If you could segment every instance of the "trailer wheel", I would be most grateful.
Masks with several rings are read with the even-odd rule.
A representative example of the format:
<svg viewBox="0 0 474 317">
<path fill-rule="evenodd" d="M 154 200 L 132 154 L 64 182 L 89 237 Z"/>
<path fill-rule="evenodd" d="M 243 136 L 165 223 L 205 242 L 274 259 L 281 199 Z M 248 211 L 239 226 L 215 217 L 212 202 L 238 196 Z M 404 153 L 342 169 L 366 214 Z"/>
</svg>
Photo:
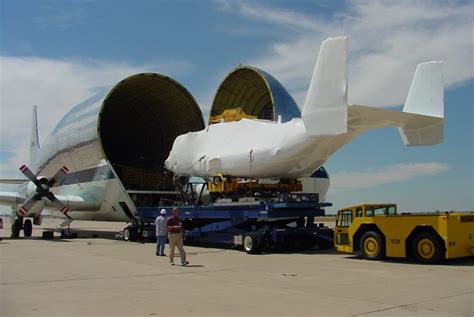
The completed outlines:
<svg viewBox="0 0 474 317">
<path fill-rule="evenodd" d="M 137 241 L 138 231 L 136 228 L 132 227 L 126 227 L 123 232 L 123 237 L 125 241 L 130 241 L 134 242 Z"/>
<path fill-rule="evenodd" d="M 316 237 L 315 242 L 316 244 L 319 248 L 324 250 L 333 249 L 335 245 L 334 244 L 334 230 L 326 228 L 324 229 L 319 230 L 319 234 Z"/>
<path fill-rule="evenodd" d="M 335 248 L 334 247 L 334 242 L 329 241 L 321 239 L 318 239 L 316 243 L 319 249 L 323 250 L 327 250 Z"/>
<path fill-rule="evenodd" d="M 256 254 L 260 253 L 260 242 L 258 238 L 255 234 L 245 234 L 243 241 L 243 247 L 247 254 Z"/>
<path fill-rule="evenodd" d="M 385 258 L 385 247 L 384 242 L 382 236 L 377 232 L 373 231 L 369 231 L 364 233 L 361 239 L 360 245 L 360 249 L 364 258 L 371 260 L 379 260 Z"/>
<path fill-rule="evenodd" d="M 23 229 L 24 233 L 24 237 L 30 237 L 32 236 L 32 232 L 33 228 L 32 225 L 32 221 L 30 219 L 26 219 L 24 222 Z"/>
<path fill-rule="evenodd" d="M 412 249 L 413 254 L 416 260 L 421 263 L 428 264 L 434 264 L 442 262 L 444 258 L 444 249 L 440 240 L 433 234 L 427 231 L 423 231 L 416 235 L 413 242 Z"/>
</svg>

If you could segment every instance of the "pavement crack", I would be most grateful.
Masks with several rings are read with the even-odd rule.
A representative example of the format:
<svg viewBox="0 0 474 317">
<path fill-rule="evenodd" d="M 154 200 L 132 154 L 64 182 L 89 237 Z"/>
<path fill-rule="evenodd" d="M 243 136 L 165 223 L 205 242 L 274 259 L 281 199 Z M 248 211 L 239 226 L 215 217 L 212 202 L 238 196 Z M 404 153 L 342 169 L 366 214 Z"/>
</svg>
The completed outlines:
<svg viewBox="0 0 474 317">
<path fill-rule="evenodd" d="M 453 295 L 436 298 L 427 300 L 420 301 L 412 303 L 405 304 L 399 305 L 394 306 L 382 309 L 379 309 L 366 312 L 353 315 L 351 316 L 361 316 L 380 312 L 387 311 L 400 308 L 403 308 L 419 304 L 426 303 L 434 301 L 436 301 L 444 299 L 452 298 L 465 295 L 472 294 L 474 293 L 474 291 L 470 291 L 464 293 Z M 430 310 L 428 309 L 423 309 L 426 310 Z"/>
<path fill-rule="evenodd" d="M 4 282 L 0 283 L 1 286 L 12 285 L 39 284 L 48 283 L 69 282 L 74 281 L 78 281 L 101 280 L 106 280 L 128 278 L 155 277 L 164 276 L 181 275 L 201 273 L 208 273 L 224 271 L 230 271 L 235 269 L 233 268 L 227 268 L 225 269 L 217 270 L 195 271 L 172 272 L 164 273 L 147 274 L 129 275 L 123 275 L 104 277 L 96 277 L 74 278 L 64 279 L 31 281 L 11 282 Z"/>
</svg>

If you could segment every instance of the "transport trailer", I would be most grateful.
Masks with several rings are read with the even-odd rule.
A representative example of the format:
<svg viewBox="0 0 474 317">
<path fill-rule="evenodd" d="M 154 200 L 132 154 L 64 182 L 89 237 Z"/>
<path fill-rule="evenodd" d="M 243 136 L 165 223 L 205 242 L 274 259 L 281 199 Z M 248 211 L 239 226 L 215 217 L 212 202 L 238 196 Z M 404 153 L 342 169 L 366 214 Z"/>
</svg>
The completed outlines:
<svg viewBox="0 0 474 317">
<path fill-rule="evenodd" d="M 319 202 L 318 195 L 314 194 L 296 193 L 298 194 L 283 194 L 272 200 L 262 200 L 255 198 L 242 198 L 237 201 L 223 199 L 209 205 L 187 205 L 179 206 L 181 219 L 185 230 L 186 239 L 190 241 L 232 244 L 240 246 L 249 254 L 256 254 L 265 251 L 298 250 L 308 249 L 315 246 L 323 249 L 334 248 L 334 231 L 322 224 L 314 224 L 314 218 L 325 215 L 324 208 L 333 204 Z M 164 207 L 169 217 L 174 206 L 155 207 L 143 207 L 139 208 L 132 222 L 124 230 L 124 239 L 134 241 L 144 239 L 153 239 L 155 235 L 154 221 Z"/>
</svg>

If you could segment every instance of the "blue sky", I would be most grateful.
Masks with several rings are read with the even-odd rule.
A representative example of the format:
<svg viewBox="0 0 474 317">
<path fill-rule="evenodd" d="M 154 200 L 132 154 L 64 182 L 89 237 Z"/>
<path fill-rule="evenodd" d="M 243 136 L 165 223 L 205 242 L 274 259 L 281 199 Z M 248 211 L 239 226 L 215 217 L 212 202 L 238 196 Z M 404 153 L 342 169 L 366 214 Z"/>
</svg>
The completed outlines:
<svg viewBox="0 0 474 317">
<path fill-rule="evenodd" d="M 404 210 L 420 211 L 474 209 L 474 79 L 473 24 L 474 6 L 467 1 L 395 1 L 385 2 L 363 1 L 59 1 L 19 1 L 1 0 L 0 5 L 0 56 L 1 64 L 0 87 L 0 177 L 20 177 L 16 168 L 27 161 L 31 105 L 39 105 L 40 140 L 45 138 L 54 125 L 68 109 L 92 95 L 98 87 L 112 84 L 131 74 L 144 71 L 161 73 L 172 76 L 189 89 L 207 116 L 217 87 L 227 73 L 240 63 L 261 67 L 279 80 L 302 106 L 320 43 L 324 38 L 345 35 L 349 36 L 349 103 L 401 109 L 416 65 L 423 61 L 444 60 L 445 100 L 445 144 L 429 147 L 404 147 L 396 129 L 370 131 L 336 153 L 325 166 L 331 175 L 332 186 L 327 199 L 336 205 L 331 211 L 348 205 L 367 202 L 398 202 Z"/>
</svg>

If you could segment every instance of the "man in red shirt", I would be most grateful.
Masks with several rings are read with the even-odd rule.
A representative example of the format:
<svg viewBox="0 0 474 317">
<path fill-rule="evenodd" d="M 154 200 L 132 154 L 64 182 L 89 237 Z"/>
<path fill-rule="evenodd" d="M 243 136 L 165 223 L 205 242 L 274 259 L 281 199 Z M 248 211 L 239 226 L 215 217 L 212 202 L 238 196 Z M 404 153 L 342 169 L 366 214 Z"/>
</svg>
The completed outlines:
<svg viewBox="0 0 474 317">
<path fill-rule="evenodd" d="M 174 252 L 176 245 L 179 251 L 182 265 L 185 266 L 190 263 L 186 260 L 186 254 L 183 247 L 183 235 L 184 233 L 181 221 L 179 218 L 179 208 L 174 208 L 172 211 L 172 215 L 167 221 L 167 227 L 169 243 L 170 253 L 170 264 L 174 266 Z"/>
</svg>

